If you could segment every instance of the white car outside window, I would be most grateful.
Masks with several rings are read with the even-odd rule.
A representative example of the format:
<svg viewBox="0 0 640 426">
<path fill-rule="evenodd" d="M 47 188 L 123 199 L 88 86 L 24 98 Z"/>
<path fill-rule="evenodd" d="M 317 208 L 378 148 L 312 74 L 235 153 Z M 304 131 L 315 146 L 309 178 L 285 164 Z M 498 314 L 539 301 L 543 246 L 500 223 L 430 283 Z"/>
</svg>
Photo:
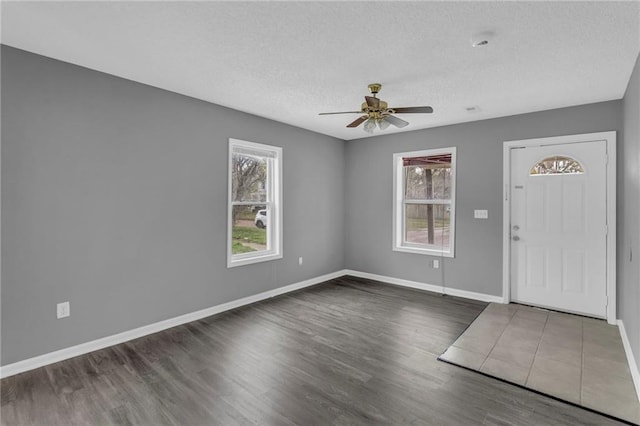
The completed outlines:
<svg viewBox="0 0 640 426">
<path fill-rule="evenodd" d="M 259 210 L 256 215 L 255 218 L 255 226 L 261 229 L 266 228 L 267 222 L 267 214 L 266 210 Z"/>
</svg>

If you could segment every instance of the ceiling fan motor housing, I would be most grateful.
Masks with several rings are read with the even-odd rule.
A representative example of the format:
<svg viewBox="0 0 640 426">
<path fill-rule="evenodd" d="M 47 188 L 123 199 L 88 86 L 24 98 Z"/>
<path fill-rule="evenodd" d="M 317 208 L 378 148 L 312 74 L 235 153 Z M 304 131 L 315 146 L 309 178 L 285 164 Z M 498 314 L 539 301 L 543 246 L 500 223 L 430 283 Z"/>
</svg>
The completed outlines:
<svg viewBox="0 0 640 426">
<path fill-rule="evenodd" d="M 362 112 L 368 114 L 373 117 L 375 118 L 379 118 L 383 112 L 387 112 L 388 106 L 387 102 L 380 100 L 378 106 L 378 107 L 369 106 L 366 102 L 365 102 L 361 104 L 361 108 Z"/>
</svg>

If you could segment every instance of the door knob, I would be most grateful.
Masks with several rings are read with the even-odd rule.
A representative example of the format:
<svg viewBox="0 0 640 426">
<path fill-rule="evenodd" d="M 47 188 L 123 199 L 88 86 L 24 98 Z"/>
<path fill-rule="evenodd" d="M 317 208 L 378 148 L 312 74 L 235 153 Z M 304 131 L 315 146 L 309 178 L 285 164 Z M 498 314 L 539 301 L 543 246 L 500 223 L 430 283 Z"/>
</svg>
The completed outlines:
<svg viewBox="0 0 640 426">
<path fill-rule="evenodd" d="M 520 237 L 518 236 L 514 236 L 512 237 L 513 241 L 519 241 L 520 239 Z"/>
<path fill-rule="evenodd" d="M 516 231 L 520 229 L 518 225 L 514 225 L 512 229 Z"/>
</svg>

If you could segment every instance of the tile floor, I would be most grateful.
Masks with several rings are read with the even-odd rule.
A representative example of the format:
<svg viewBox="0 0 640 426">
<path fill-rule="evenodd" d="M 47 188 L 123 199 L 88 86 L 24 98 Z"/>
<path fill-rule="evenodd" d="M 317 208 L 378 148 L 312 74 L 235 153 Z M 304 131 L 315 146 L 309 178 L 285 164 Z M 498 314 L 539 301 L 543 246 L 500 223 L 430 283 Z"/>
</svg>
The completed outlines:
<svg viewBox="0 0 640 426">
<path fill-rule="evenodd" d="M 514 304 L 505 305 L 491 303 L 439 359 L 479 371 L 625 420 L 640 424 L 640 404 L 635 390 L 618 328 L 600 320 Z"/>
</svg>

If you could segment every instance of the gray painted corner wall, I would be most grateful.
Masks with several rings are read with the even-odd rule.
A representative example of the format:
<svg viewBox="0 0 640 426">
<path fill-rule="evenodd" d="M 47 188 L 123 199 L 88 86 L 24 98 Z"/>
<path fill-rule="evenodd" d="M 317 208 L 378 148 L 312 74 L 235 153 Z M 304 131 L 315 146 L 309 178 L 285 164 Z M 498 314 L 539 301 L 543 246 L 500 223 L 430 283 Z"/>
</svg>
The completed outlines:
<svg viewBox="0 0 640 426">
<path fill-rule="evenodd" d="M 346 151 L 346 255 L 346 267 L 351 269 L 425 283 L 498 296 L 502 295 L 502 243 L 503 141 L 615 130 L 621 130 L 621 100 L 600 103 L 474 122 L 378 137 L 348 141 Z M 441 269 L 433 269 L 430 262 L 434 257 L 392 251 L 392 153 L 453 146 L 457 147 L 457 164 L 455 258 L 442 258 Z M 489 211 L 489 219 L 473 219 L 473 209 L 485 209 Z"/>
<path fill-rule="evenodd" d="M 618 207 L 618 302 L 618 316 L 623 322 L 636 361 L 640 369 L 640 264 L 638 257 L 640 253 L 640 55 L 637 60 L 623 100 L 623 132 L 622 141 L 618 145 L 619 152 Z"/>
<path fill-rule="evenodd" d="M 343 269 L 344 181 L 344 141 L 336 139 L 4 46 L 2 56 L 2 366 L 14 362 Z M 229 137 L 283 146 L 284 200 L 284 259 L 227 270 L 226 266 L 227 182 L 227 142 Z M 71 317 L 60 320 L 55 319 L 56 303 L 69 300 L 71 304 Z M 304 256 L 303 266 L 298 266 L 298 256 Z"/>
</svg>

